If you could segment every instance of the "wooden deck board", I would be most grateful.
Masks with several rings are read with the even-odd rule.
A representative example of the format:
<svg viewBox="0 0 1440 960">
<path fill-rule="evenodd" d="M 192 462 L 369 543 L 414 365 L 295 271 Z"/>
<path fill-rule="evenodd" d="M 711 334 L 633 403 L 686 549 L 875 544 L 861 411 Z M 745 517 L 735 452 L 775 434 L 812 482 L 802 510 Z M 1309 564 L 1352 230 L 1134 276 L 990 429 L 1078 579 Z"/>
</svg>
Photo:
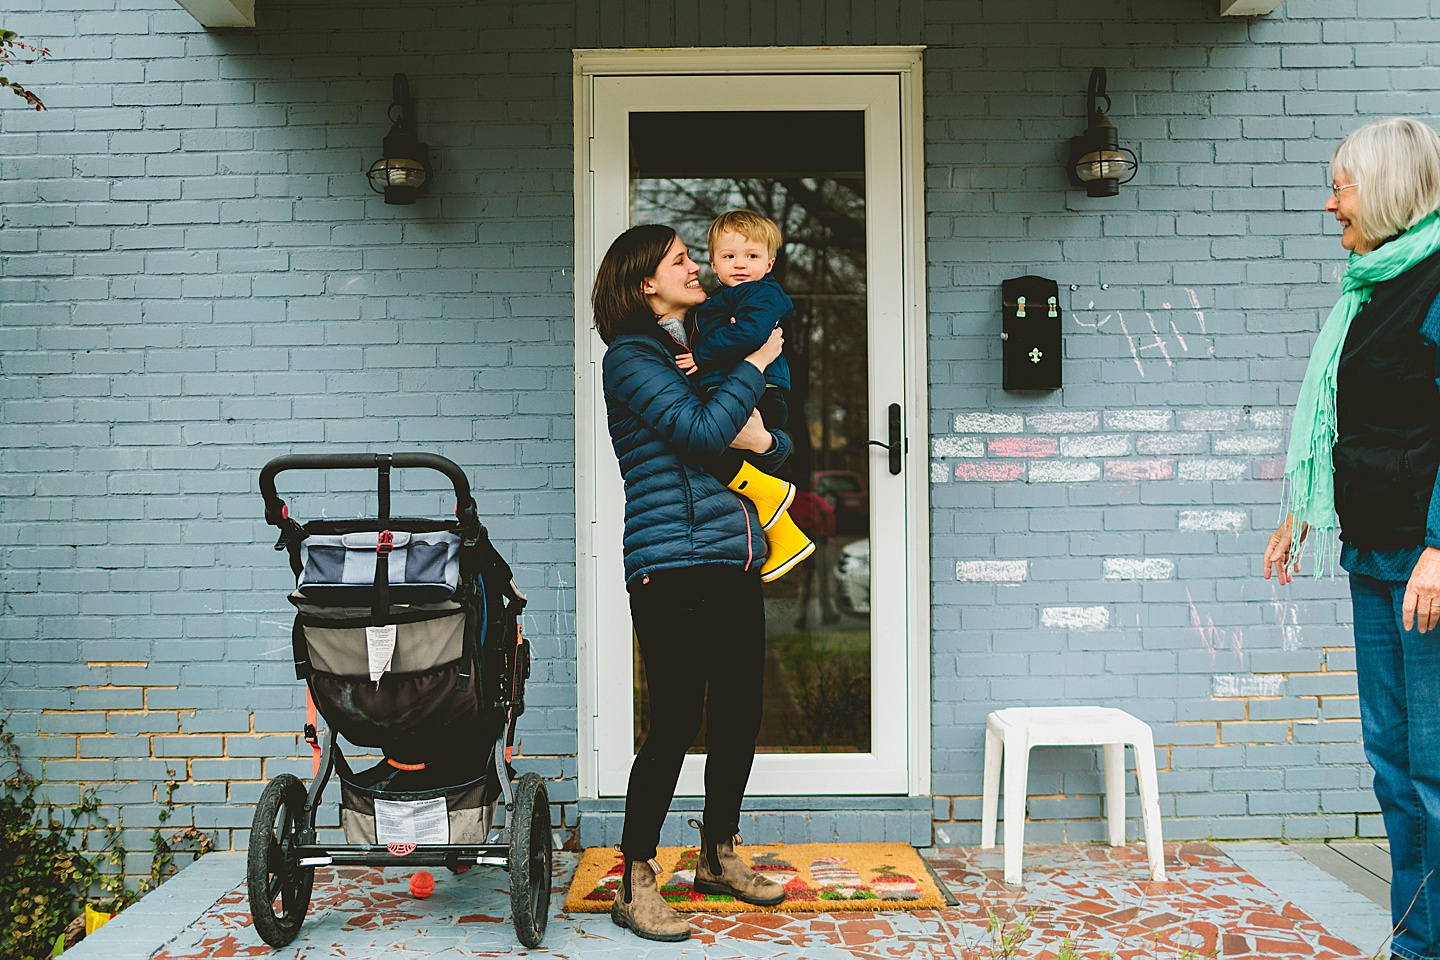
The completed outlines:
<svg viewBox="0 0 1440 960">
<path fill-rule="evenodd" d="M 1330 841 L 1328 844 L 1332 849 L 1366 869 L 1387 883 L 1391 882 L 1391 862 L 1387 844 L 1374 841 Z"/>
<path fill-rule="evenodd" d="M 1390 885 L 1388 876 L 1382 878 L 1344 852 L 1335 849 L 1334 845 L 1325 843 L 1298 843 L 1290 846 L 1307 860 L 1381 906 L 1389 908 Z M 1356 856 L 1371 856 L 1357 853 Z"/>
</svg>

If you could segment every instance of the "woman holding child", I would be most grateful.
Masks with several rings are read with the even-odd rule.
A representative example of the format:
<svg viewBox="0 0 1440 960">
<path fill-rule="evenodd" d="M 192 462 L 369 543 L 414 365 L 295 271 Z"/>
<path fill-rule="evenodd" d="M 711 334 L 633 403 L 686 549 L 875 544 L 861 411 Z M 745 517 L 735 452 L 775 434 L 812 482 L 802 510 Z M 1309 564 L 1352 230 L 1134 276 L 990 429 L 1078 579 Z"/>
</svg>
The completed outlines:
<svg viewBox="0 0 1440 960">
<path fill-rule="evenodd" d="M 1440 616 L 1440 357 L 1440 136 L 1423 122 L 1399 118 L 1365 125 L 1340 142 L 1331 160 L 1332 191 L 1325 207 L 1342 225 L 1341 245 L 1351 252 L 1339 300 L 1317 338 L 1298 398 L 1286 468 L 1285 520 L 1271 537 L 1263 556 L 1263 575 L 1289 584 L 1298 565 L 1302 543 L 1313 533 L 1319 573 L 1338 563 L 1349 575 L 1353 603 L 1356 663 L 1365 751 L 1375 771 L 1374 788 L 1389 839 L 1392 863 L 1392 956 L 1410 960 L 1440 959 L 1440 635 L 1433 631 Z"/>
<path fill-rule="evenodd" d="M 612 911 L 613 921 L 650 940 L 686 940 L 690 927 L 659 895 L 653 859 L 686 752 L 698 734 L 703 710 L 708 730 L 701 860 L 695 879 L 696 890 L 733 896 L 747 903 L 770 906 L 784 900 L 783 888 L 751 870 L 733 851 L 760 725 L 765 649 L 765 622 L 760 569 L 768 554 L 764 519 L 773 526 L 786 505 L 785 485 L 759 471 L 776 467 L 791 453 L 786 434 L 766 427 L 755 409 L 767 389 L 764 371 L 779 357 L 784 340 L 777 327 L 705 396 L 675 361 L 689 352 L 686 314 L 706 300 L 697 266 L 673 228 L 648 224 L 629 229 L 612 244 L 597 273 L 592 299 L 597 329 L 608 346 L 602 365 L 610 433 L 624 481 L 626 501 L 623 552 L 633 625 L 646 671 L 653 723 L 633 765 L 628 786 L 621 848 L 625 869 Z M 742 497 L 715 475 L 728 449 L 740 450 L 754 466 Z M 758 505 L 748 497 L 752 487 L 767 488 Z"/>
</svg>

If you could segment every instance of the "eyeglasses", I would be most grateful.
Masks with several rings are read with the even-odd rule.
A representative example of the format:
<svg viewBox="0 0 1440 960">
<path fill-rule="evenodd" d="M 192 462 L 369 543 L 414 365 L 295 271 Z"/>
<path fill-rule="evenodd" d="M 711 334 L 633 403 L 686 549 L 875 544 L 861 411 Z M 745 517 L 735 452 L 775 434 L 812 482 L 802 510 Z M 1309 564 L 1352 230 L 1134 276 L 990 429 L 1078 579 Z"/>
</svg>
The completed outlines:
<svg viewBox="0 0 1440 960">
<path fill-rule="evenodd" d="M 1337 197 L 1345 190 L 1359 186 L 1359 182 L 1344 184 L 1338 184 L 1333 182 L 1330 183 L 1332 196 Z"/>
</svg>

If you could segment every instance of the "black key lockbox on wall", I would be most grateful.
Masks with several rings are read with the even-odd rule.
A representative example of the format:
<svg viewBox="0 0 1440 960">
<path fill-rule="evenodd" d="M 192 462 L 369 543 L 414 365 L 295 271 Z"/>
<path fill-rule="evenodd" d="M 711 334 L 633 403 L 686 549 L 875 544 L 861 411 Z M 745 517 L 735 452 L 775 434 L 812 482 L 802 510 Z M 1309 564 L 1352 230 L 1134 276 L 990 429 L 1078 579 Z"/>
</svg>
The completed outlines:
<svg viewBox="0 0 1440 960">
<path fill-rule="evenodd" d="M 1036 276 L 1023 276 L 1002 281 L 1003 388 L 1007 390 L 1053 390 L 1061 387 L 1061 314 L 1058 302 L 1059 287 L 1056 281 Z"/>
</svg>

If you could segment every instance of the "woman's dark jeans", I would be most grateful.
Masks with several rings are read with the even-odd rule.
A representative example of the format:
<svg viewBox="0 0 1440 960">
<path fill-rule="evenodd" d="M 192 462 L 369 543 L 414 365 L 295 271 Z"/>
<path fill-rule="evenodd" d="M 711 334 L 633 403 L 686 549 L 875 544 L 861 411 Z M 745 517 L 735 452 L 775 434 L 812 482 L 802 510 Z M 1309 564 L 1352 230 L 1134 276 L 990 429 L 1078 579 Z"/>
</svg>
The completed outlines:
<svg viewBox="0 0 1440 960">
<path fill-rule="evenodd" d="M 1403 630 L 1402 605 L 1406 584 L 1351 574 L 1360 709 L 1365 752 L 1375 771 L 1374 786 L 1390 844 L 1393 874 L 1391 892 L 1394 955 L 1409 960 L 1440 958 L 1440 626 L 1425 634 Z"/>
<path fill-rule="evenodd" d="M 704 566 L 653 573 L 629 593 L 632 619 L 645 668 L 649 693 L 650 729 L 632 767 L 628 786 L 621 849 L 626 861 L 654 858 L 663 822 L 672 801 L 684 757 L 699 732 L 703 714 L 707 725 L 704 820 L 707 836 L 727 838 L 738 832 L 740 808 L 753 761 L 761 720 L 765 650 L 765 618 L 758 568 L 747 571 L 734 567 Z"/>
</svg>

